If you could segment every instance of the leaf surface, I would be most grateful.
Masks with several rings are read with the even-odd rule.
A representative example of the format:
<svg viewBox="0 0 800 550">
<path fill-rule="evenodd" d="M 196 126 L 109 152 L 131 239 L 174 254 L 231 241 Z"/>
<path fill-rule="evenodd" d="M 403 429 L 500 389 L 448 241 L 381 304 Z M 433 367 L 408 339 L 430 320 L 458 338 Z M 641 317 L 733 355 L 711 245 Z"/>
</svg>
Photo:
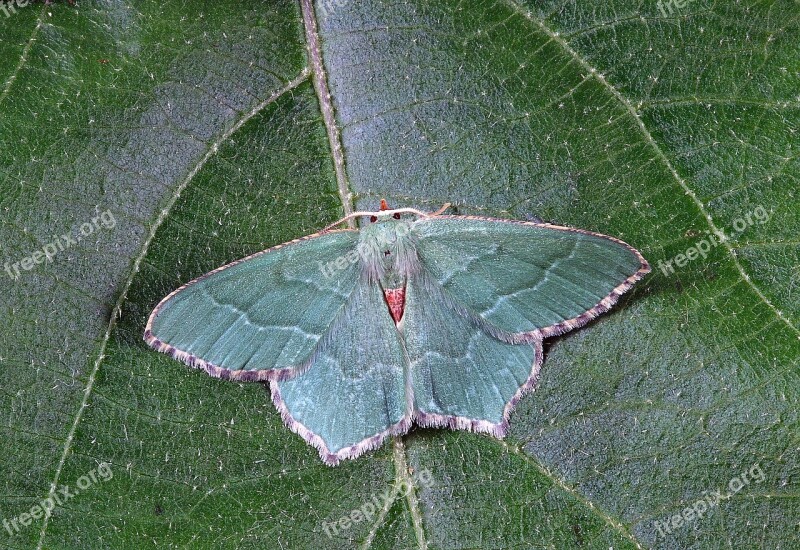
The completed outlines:
<svg viewBox="0 0 800 550">
<path fill-rule="evenodd" d="M 798 401 L 800 350 L 800 203 L 798 177 L 800 11 L 794 2 L 685 3 L 682 8 L 651 2 L 320 2 L 176 2 L 85 1 L 77 5 L 35 3 L 0 18 L 0 369 L 0 438 L 0 520 L 16 518 L 107 461 L 114 478 L 97 482 L 15 533 L 0 528 L 0 546 L 12 548 L 201 547 L 240 548 L 567 548 L 791 547 L 798 532 Z M 224 263 L 319 229 L 354 208 L 374 208 L 382 197 L 394 205 L 434 210 L 451 201 L 458 213 L 550 221 L 620 237 L 640 250 L 655 268 L 616 309 L 577 333 L 549 341 L 539 389 L 520 402 L 505 441 L 470 433 L 420 429 L 358 460 L 329 469 L 313 449 L 284 427 L 263 385 L 219 381 L 148 349 L 141 338 L 150 309 L 173 288 Z M 14 279 L 4 270 L 50 244 L 65 243 L 62 233 L 77 240 Z M 730 492 L 736 478 L 743 488 L 677 527 L 671 518 L 717 491 Z M 688 251 L 721 230 L 728 239 L 689 261 Z M 80 233 L 108 210 L 116 223 Z M 371 510 L 370 517 L 343 527 L 340 518 Z"/>
</svg>

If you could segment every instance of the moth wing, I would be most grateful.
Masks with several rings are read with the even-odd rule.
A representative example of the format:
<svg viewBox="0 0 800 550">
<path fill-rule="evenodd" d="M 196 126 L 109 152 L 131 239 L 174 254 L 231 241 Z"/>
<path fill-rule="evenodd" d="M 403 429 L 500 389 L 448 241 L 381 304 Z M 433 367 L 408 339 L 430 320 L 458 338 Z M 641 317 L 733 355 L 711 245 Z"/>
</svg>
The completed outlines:
<svg viewBox="0 0 800 550">
<path fill-rule="evenodd" d="M 252 381 L 282 378 L 293 375 L 308 362 L 317 344 L 358 284 L 358 263 L 346 261 L 347 255 L 355 252 L 358 233 L 353 230 L 342 230 L 309 236 L 265 250 L 217 269 L 188 283 L 164 298 L 152 312 L 145 331 L 145 339 L 151 347 L 219 378 Z M 341 258 L 342 268 L 323 271 L 322 267 Z"/>
<path fill-rule="evenodd" d="M 511 410 L 524 393 L 534 388 L 543 359 L 541 340 L 537 339 L 529 343 L 513 344 L 503 341 L 486 331 L 485 323 L 460 309 L 445 295 L 435 282 L 422 273 L 409 279 L 406 289 L 406 302 L 402 325 L 413 392 L 414 420 L 422 426 L 440 426 L 489 433 L 498 437 L 505 435 Z"/>
<path fill-rule="evenodd" d="M 405 433 L 412 425 L 405 390 L 405 358 L 396 327 L 390 316 L 382 291 L 378 285 L 363 283 L 358 287 L 325 336 L 320 342 L 308 370 L 293 379 L 270 382 L 273 400 L 288 427 L 318 449 L 323 462 L 333 466 L 344 458 L 354 458 L 371 449 L 377 448 L 387 436 Z"/>
<path fill-rule="evenodd" d="M 650 271 L 650 267 L 638 251 L 620 240 L 596 233 L 553 225 L 465 216 L 438 216 L 417 221 L 414 225 L 418 254 L 425 272 L 441 285 L 447 295 L 474 314 L 506 333 L 514 341 L 528 341 L 533 337 L 545 337 L 565 332 L 582 325 L 608 309 L 638 280 Z"/>
</svg>

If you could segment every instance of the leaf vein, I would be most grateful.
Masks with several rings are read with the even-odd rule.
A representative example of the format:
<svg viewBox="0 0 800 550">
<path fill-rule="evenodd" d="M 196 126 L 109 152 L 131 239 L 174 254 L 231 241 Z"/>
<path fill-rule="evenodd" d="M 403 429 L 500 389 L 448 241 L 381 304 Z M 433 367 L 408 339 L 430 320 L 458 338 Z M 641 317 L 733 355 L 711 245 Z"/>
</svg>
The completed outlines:
<svg viewBox="0 0 800 550">
<path fill-rule="evenodd" d="M 206 152 L 177 187 L 172 196 L 151 227 L 148 235 L 133 263 L 130 273 L 123 286 L 109 317 L 109 321 L 101 341 L 99 350 L 85 387 L 82 400 L 66 438 L 63 451 L 56 468 L 49 492 L 48 497 L 54 496 L 63 468 L 69 455 L 76 433 L 84 411 L 87 407 L 101 363 L 105 357 L 105 351 L 127 295 L 136 274 L 158 229 L 167 217 L 181 193 L 189 184 L 203 167 L 216 153 L 221 145 L 247 122 L 280 97 L 302 84 L 310 76 L 310 70 L 306 67 L 298 76 L 252 109 L 208 146 Z M 46 516 L 41 527 L 37 550 L 42 550 L 50 518 Z"/>
<path fill-rule="evenodd" d="M 639 114 L 630 101 L 599 72 L 571 47 L 563 37 L 549 28 L 541 21 L 535 18 L 514 0 L 505 0 L 508 5 L 554 40 L 582 67 L 595 77 L 621 104 L 631 115 L 639 128 L 646 141 L 653 149 L 655 153 L 685 193 L 695 204 L 699 211 L 706 220 L 713 233 L 719 234 L 719 230 L 710 214 L 696 194 L 679 174 L 669 159 L 650 133 Z M 721 243 L 727 251 L 742 280 L 749 286 L 754 294 L 785 324 L 796 334 L 800 337 L 800 329 L 793 324 L 791 320 L 780 311 L 753 282 L 738 259 L 731 246 L 728 242 Z"/>
<path fill-rule="evenodd" d="M 5 85 L 3 90 L 0 94 L 0 105 L 5 100 L 9 93 L 20 72 L 29 58 L 31 48 L 35 42 L 43 22 L 41 18 L 44 12 L 44 8 L 43 8 L 37 20 L 36 26 L 32 32 L 30 38 L 23 49 L 19 62 L 10 76 Z"/>
</svg>

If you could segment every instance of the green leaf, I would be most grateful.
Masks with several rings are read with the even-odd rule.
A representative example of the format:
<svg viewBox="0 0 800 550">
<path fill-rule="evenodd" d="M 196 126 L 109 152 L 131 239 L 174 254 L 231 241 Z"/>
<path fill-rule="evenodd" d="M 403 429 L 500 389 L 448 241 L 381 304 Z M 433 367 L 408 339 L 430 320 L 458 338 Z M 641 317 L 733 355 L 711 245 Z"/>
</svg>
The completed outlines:
<svg viewBox="0 0 800 550">
<path fill-rule="evenodd" d="M 81 2 L 34 3 L 0 14 L 0 410 L 0 522 L 0 546 L 11 548 L 134 548 L 142 547 L 296 548 L 789 547 L 800 534 L 798 403 L 800 383 L 800 203 L 798 179 L 800 7 L 790 0 L 759 2 L 421 2 L 301 2 Z M 540 387 L 520 403 L 505 441 L 469 433 L 419 429 L 369 455 L 335 468 L 324 467 L 314 450 L 284 427 L 263 385 L 221 382 L 148 349 L 141 338 L 148 312 L 164 295 L 190 279 L 236 258 L 319 229 L 353 208 L 372 208 L 384 197 L 392 204 L 433 210 L 450 201 L 458 211 L 524 219 L 532 216 L 621 237 L 641 250 L 655 269 L 618 308 L 583 330 L 549 342 Z M 76 493 L 45 518 L 33 507 L 64 486 Z M 729 237 L 702 257 L 686 258 L 715 230 Z M 715 492 L 739 488 L 697 516 L 685 511 Z M 368 520 L 330 526 L 371 502 L 382 504 Z M 98 478 L 102 462 L 109 462 L 113 478 Z M 34 251 L 57 247 L 51 262 Z"/>
</svg>

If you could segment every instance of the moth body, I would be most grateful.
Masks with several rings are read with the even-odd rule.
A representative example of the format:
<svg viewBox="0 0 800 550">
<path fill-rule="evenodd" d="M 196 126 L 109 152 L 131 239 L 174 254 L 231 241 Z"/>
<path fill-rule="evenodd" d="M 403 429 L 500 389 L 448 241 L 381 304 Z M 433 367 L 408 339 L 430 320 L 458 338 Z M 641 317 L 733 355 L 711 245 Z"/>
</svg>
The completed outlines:
<svg viewBox="0 0 800 550">
<path fill-rule="evenodd" d="M 508 430 L 510 413 L 524 394 L 535 388 L 543 358 L 542 339 L 581 327 L 613 306 L 651 268 L 638 251 L 618 239 L 584 230 L 539 223 L 474 216 L 450 216 L 407 208 L 389 210 L 384 200 L 379 211 L 355 212 L 315 234 L 279 245 L 221 267 L 186 284 L 166 296 L 152 311 L 143 335 L 149 345 L 215 377 L 232 380 L 269 382 L 272 400 L 288 427 L 317 449 L 323 461 L 331 466 L 380 446 L 387 437 L 407 433 L 414 424 L 468 430 L 503 437 Z M 360 228 L 333 228 L 353 218 L 363 219 Z"/>
<path fill-rule="evenodd" d="M 405 291 L 409 277 L 418 272 L 420 260 L 416 252 L 415 240 L 413 230 L 413 221 L 401 218 L 398 214 L 389 216 L 385 215 L 375 216 L 375 220 L 360 231 L 357 249 L 359 251 L 361 276 L 366 284 L 378 284 L 384 294 L 385 301 L 395 323 L 399 324 L 402 319 L 405 303 Z"/>
</svg>

